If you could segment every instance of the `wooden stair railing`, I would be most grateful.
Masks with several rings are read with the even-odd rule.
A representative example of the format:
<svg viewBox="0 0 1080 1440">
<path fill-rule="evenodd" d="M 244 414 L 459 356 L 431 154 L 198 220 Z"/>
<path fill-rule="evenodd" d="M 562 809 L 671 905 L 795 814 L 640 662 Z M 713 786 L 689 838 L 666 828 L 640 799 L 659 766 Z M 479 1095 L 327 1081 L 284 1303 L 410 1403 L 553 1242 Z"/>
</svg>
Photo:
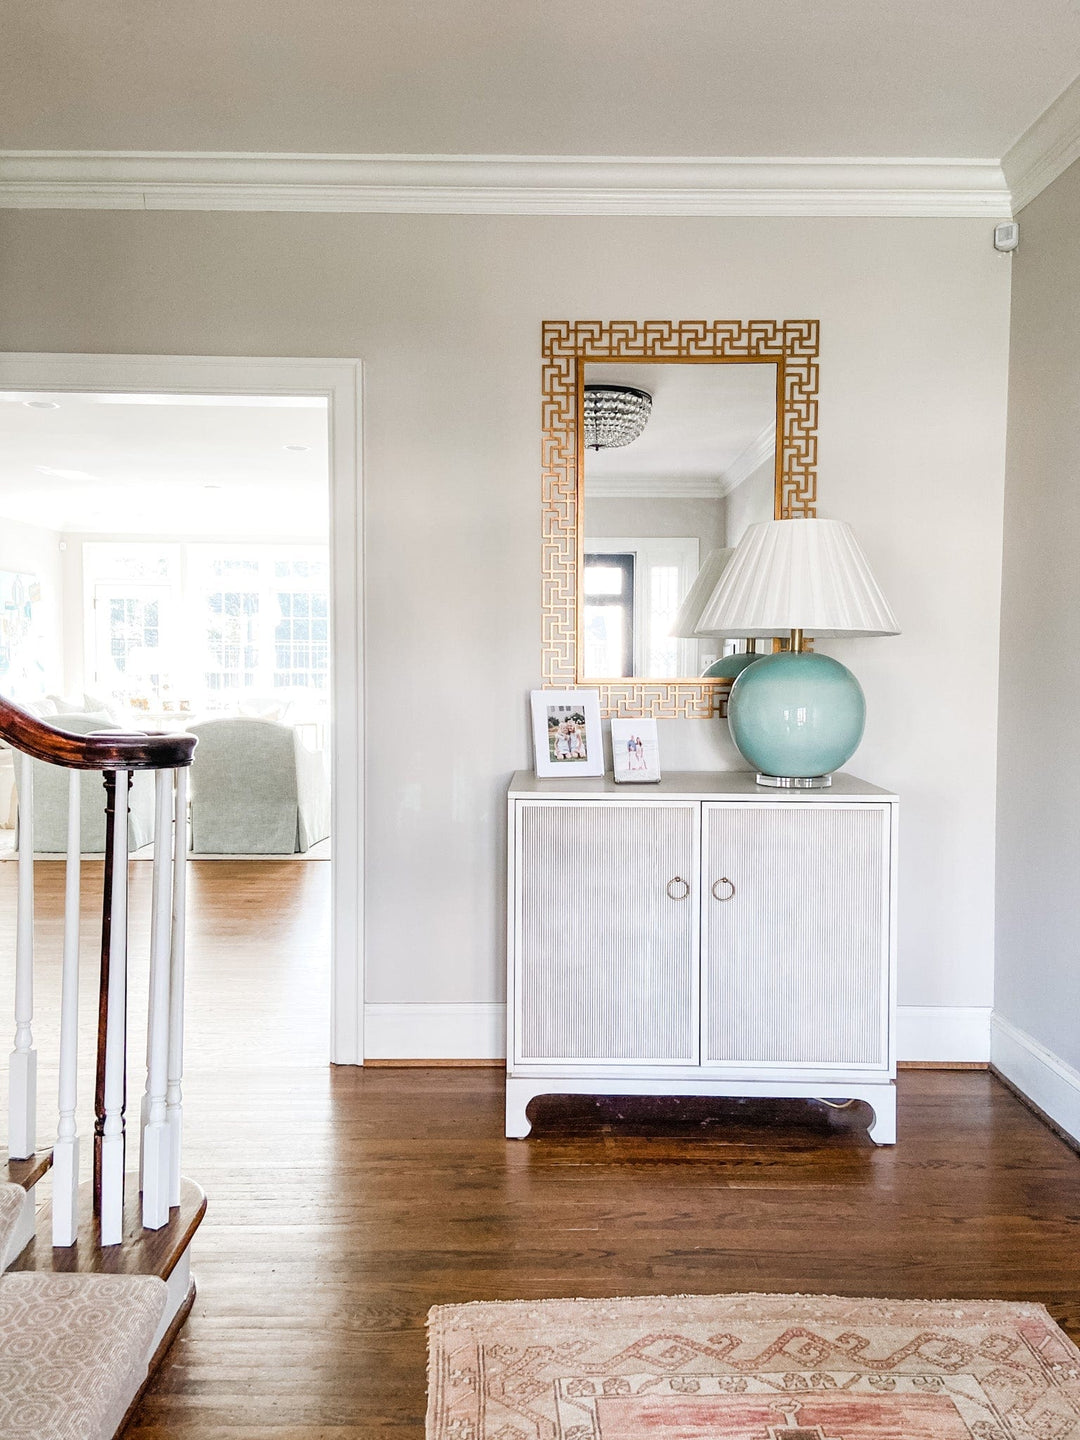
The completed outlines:
<svg viewBox="0 0 1080 1440">
<path fill-rule="evenodd" d="M 141 1106 L 140 1153 L 141 1224 L 147 1230 L 161 1230 L 181 1201 L 184 938 L 188 773 L 196 743 L 195 736 L 113 732 L 79 735 L 59 730 L 0 696 L 0 737 L 15 750 L 19 784 L 18 907 L 16 931 L 15 1044 L 10 1058 L 9 1159 L 28 1160 L 36 1151 L 36 1052 L 33 1039 L 34 893 L 33 760 L 69 770 L 57 1134 L 53 1152 L 52 1246 L 74 1246 L 79 1230 L 79 1139 L 76 1126 L 81 858 L 80 771 L 97 771 L 103 775 L 106 819 L 95 1098 L 93 1205 L 101 1246 L 120 1245 L 124 1238 L 126 1121 L 128 797 L 134 771 L 155 771 L 155 812 L 146 1084 Z"/>
</svg>

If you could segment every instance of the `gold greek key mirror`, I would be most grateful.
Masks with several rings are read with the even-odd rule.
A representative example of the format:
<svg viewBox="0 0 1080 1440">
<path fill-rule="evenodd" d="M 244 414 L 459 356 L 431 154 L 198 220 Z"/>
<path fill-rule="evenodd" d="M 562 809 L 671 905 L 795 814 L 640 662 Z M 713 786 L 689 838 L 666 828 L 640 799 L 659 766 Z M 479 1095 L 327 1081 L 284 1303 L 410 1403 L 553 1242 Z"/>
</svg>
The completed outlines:
<svg viewBox="0 0 1080 1440">
<path fill-rule="evenodd" d="M 815 515 L 819 322 L 803 321 L 545 322 L 543 328 L 543 683 L 547 687 L 596 686 L 605 716 L 705 717 L 720 712 L 732 681 L 699 678 L 723 642 L 673 635 L 678 613 L 691 584 L 714 550 L 736 545 L 747 525 L 759 520 Z"/>
</svg>

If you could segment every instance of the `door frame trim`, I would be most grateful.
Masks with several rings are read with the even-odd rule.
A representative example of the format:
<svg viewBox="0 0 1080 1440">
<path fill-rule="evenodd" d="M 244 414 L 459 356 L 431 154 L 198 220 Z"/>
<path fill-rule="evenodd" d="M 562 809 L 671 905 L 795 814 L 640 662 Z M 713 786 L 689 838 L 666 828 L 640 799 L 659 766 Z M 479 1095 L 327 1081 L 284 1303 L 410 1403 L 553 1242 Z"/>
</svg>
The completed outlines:
<svg viewBox="0 0 1080 1440">
<path fill-rule="evenodd" d="M 363 920 L 364 842 L 364 679 L 362 425 L 362 364 L 359 359 L 216 356 L 190 356 L 0 352 L 0 390 L 320 395 L 328 401 L 328 424 L 332 621 L 332 844 L 331 873 L 332 917 L 330 1063 L 364 1063 L 364 941 Z"/>
</svg>

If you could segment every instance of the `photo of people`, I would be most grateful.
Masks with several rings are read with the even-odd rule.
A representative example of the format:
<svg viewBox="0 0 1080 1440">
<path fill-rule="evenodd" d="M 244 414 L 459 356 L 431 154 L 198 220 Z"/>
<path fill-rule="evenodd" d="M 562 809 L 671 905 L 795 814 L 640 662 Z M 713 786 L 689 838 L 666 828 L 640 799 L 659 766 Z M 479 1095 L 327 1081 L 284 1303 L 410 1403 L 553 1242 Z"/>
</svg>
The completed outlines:
<svg viewBox="0 0 1080 1440">
<path fill-rule="evenodd" d="M 586 724 L 583 712 L 570 706 L 560 705 L 548 705 L 547 710 L 548 742 L 550 759 L 556 763 L 578 763 L 587 761 L 588 757 Z"/>
<path fill-rule="evenodd" d="M 598 691 L 582 687 L 563 690 L 535 690 L 530 693 L 536 776 L 550 778 L 559 776 L 579 778 L 603 776 L 605 764 Z"/>
<path fill-rule="evenodd" d="M 654 782 L 660 780 L 659 749 L 656 724 L 655 720 L 628 720 L 612 719 L 611 726 L 614 777 L 617 782 Z"/>
</svg>

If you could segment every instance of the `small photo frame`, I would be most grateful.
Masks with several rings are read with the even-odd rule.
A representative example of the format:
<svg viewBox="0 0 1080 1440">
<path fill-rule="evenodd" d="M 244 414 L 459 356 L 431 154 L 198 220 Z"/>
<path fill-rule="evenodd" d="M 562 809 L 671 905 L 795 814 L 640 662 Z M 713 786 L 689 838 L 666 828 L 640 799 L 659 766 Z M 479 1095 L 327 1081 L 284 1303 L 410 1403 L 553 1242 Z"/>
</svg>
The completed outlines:
<svg viewBox="0 0 1080 1440">
<path fill-rule="evenodd" d="M 655 719 L 612 719 L 611 732 L 614 778 L 617 783 L 640 783 L 659 782 L 661 778 L 657 725 Z"/>
<path fill-rule="evenodd" d="M 541 777 L 601 777 L 605 772 L 598 689 L 575 689 L 571 690 L 533 690 L 531 700 L 536 776 Z"/>
</svg>

